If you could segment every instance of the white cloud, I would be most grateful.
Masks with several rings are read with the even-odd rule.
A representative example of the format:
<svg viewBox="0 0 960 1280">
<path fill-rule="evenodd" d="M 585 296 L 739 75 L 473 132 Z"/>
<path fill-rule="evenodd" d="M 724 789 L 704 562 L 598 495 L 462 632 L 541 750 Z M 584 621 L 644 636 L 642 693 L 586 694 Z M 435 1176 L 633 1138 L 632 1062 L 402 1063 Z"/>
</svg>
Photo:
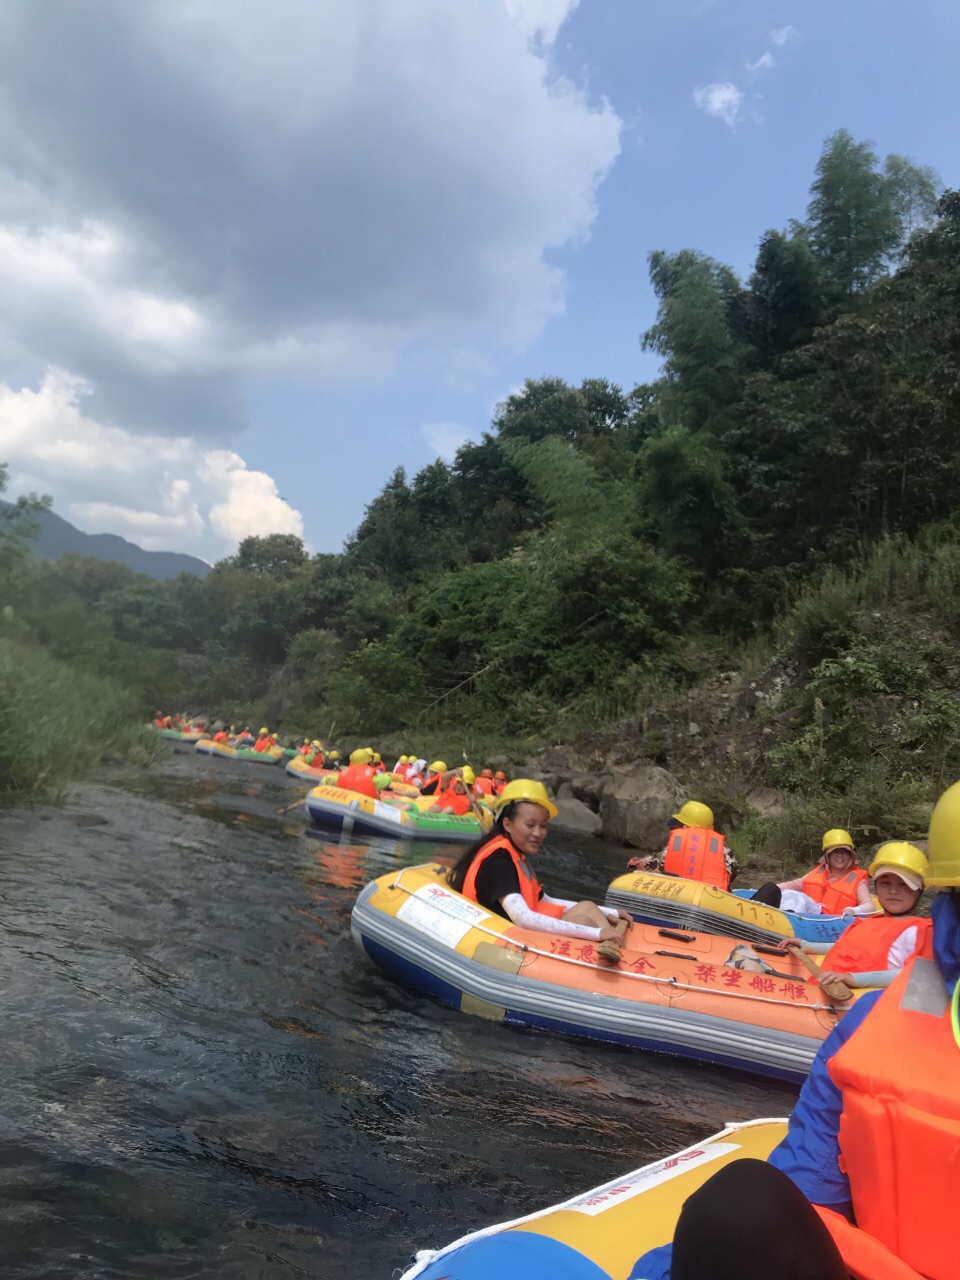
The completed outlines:
<svg viewBox="0 0 960 1280">
<path fill-rule="evenodd" d="M 598 186 L 619 153 L 621 122 L 608 103 L 594 102 L 552 68 L 549 46 L 577 0 L 348 0 L 107 0 L 59 9 L 52 32 L 46 6 L 31 0 L 6 0 L 0 8 L 0 80 L 4 87 L 0 158 L 0 378 L 14 370 L 51 365 L 75 370 L 93 385 L 90 413 L 137 430 L 227 438 L 245 424 L 243 375 L 264 369 L 357 384 L 388 376 L 409 348 L 452 367 L 462 351 L 485 354 L 528 345 L 564 306 L 564 274 L 548 259 L 551 249 L 585 241 L 594 222 Z"/>
<path fill-rule="evenodd" d="M 89 532 L 114 532 L 148 549 L 176 549 L 214 559 L 232 550 L 243 537 L 276 532 L 303 535 L 303 517 L 279 496 L 275 481 L 264 472 L 250 470 L 240 456 L 230 450 L 206 449 L 189 437 L 131 433 L 85 415 L 81 404 L 93 389 L 82 379 L 51 368 L 37 391 L 0 384 L 0 457 L 10 465 L 10 491 L 15 495 L 31 489 L 53 494 L 57 511 Z"/>
<path fill-rule="evenodd" d="M 772 69 L 774 65 L 774 60 L 772 55 L 769 51 L 765 51 L 755 63 L 747 63 L 746 65 L 748 70 L 753 73 L 760 71 Z"/>
<path fill-rule="evenodd" d="M 578 6 L 579 0 L 502 0 L 509 15 L 529 37 L 539 37 L 548 43 L 555 41 L 559 29 L 570 14 Z"/>
<path fill-rule="evenodd" d="M 431 449 L 435 450 L 438 456 L 447 462 L 452 462 L 458 449 L 471 437 L 471 432 L 457 423 L 425 423 L 420 426 L 420 435 Z"/>
<path fill-rule="evenodd" d="M 797 37 L 799 33 L 797 29 L 790 25 L 770 31 L 770 39 L 776 45 L 781 47 L 792 41 Z"/>
<path fill-rule="evenodd" d="M 696 106 L 707 114 L 721 120 L 732 129 L 741 117 L 744 94 L 736 85 L 730 82 L 720 82 L 694 89 L 693 96 Z"/>
</svg>

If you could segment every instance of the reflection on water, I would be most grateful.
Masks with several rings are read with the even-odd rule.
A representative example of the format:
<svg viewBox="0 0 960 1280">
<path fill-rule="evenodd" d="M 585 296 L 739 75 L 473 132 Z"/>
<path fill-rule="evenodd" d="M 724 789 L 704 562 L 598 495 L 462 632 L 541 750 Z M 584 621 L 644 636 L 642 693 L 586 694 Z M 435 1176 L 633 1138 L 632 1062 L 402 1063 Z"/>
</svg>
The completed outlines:
<svg viewBox="0 0 960 1280">
<path fill-rule="evenodd" d="M 785 1112 L 794 1097 L 788 1088 L 622 1050 L 542 1036 L 467 1018 L 384 979 L 350 942 L 349 911 L 358 889 L 371 877 L 457 850 L 303 831 L 300 808 L 289 809 L 303 789 L 276 771 L 176 750 L 152 773 L 123 770 L 76 789 L 65 808 L 16 813 L 0 820 L 0 978 L 5 998 L 0 1070 L 4 1123 L 0 1144 L 0 1257 L 6 1275 L 21 1277 L 387 1277 L 415 1248 L 439 1244 L 471 1227 L 551 1202 L 690 1141 L 730 1119 Z M 592 842 L 588 855 L 562 843 L 543 856 L 542 876 L 559 893 L 596 896 L 624 864 L 624 853 Z"/>
</svg>

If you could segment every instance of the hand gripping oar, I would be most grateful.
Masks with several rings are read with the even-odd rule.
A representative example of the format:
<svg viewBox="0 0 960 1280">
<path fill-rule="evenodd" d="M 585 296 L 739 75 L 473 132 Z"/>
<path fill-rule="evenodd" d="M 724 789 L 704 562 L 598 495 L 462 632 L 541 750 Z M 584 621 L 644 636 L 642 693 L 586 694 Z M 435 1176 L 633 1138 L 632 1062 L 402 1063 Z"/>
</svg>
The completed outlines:
<svg viewBox="0 0 960 1280">
<path fill-rule="evenodd" d="M 852 998 L 852 991 L 842 982 L 835 980 L 823 981 L 823 974 L 812 958 L 803 951 L 792 939 L 787 942 L 790 951 L 811 974 L 817 978 L 821 987 L 829 998 L 838 1003 L 845 1003 Z"/>
<path fill-rule="evenodd" d="M 611 963 L 616 963 L 620 961 L 622 954 L 622 944 L 624 936 L 631 922 L 621 919 L 616 926 L 616 936 L 602 941 L 598 945 L 598 955 L 603 959 Z"/>
</svg>

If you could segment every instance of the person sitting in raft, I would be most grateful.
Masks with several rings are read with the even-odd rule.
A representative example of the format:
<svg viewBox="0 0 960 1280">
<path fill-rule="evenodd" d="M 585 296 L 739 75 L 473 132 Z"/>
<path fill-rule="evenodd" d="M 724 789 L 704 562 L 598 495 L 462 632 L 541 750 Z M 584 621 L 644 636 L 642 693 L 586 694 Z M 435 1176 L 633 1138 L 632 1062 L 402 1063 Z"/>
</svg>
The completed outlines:
<svg viewBox="0 0 960 1280">
<path fill-rule="evenodd" d="M 417 758 L 411 762 L 406 781 L 409 785 L 422 788 L 426 781 L 427 777 L 427 767 L 425 758 Z"/>
<path fill-rule="evenodd" d="M 508 784 L 504 771 L 497 771 L 494 775 L 494 784 L 493 793 L 495 797 L 501 796 Z"/>
<path fill-rule="evenodd" d="M 212 740 L 214 744 L 229 745 L 229 736 L 225 728 L 220 728 L 213 736 Z"/>
<path fill-rule="evenodd" d="M 537 854 L 546 837 L 549 820 L 558 815 L 541 782 L 519 778 L 508 785 L 497 801 L 497 820 L 491 831 L 466 851 L 448 874 L 448 882 L 457 892 L 520 927 L 596 941 L 618 938 L 623 930 L 616 927 L 623 922 L 628 928 L 632 918 L 625 912 L 599 906 L 589 901 L 573 901 L 546 895 L 526 860 Z"/>
<path fill-rule="evenodd" d="M 438 759 L 429 765 L 425 781 L 420 787 L 422 795 L 433 795 L 443 790 L 444 776 L 448 772 L 447 764 L 443 761 Z"/>
<path fill-rule="evenodd" d="M 398 758 L 391 772 L 401 779 L 401 781 L 406 781 L 406 776 L 409 769 L 410 758 L 405 754 L 401 754 Z"/>
<path fill-rule="evenodd" d="M 269 749 L 272 744 L 268 728 L 264 726 L 261 727 L 253 748 L 255 752 L 261 753 Z"/>
<path fill-rule="evenodd" d="M 323 748 L 323 761 L 324 767 L 332 769 L 339 769 L 341 757 L 341 753 L 335 749 L 328 749 Z"/>
<path fill-rule="evenodd" d="M 791 1116 L 787 1135 L 766 1161 L 735 1160 L 704 1183 L 685 1203 L 672 1243 L 644 1253 L 633 1266 L 628 1280 L 768 1280 L 847 1280 L 851 1273 L 866 1280 L 954 1280 L 960 1274 L 956 1234 L 949 1207 L 960 1203 L 960 1159 L 956 1158 L 960 1123 L 960 782 L 940 796 L 930 820 L 926 885 L 941 890 L 934 899 L 929 930 L 889 990 L 865 992 L 848 1010 L 821 1046 Z"/>
<path fill-rule="evenodd" d="M 457 816 L 464 816 L 472 812 L 480 817 L 479 807 L 472 796 L 470 778 L 474 771 L 465 766 L 462 777 L 455 774 L 450 782 L 430 811 L 435 813 L 442 812 L 450 812 Z"/>
<path fill-rule="evenodd" d="M 323 778 L 320 785 L 333 785 L 355 793 L 368 796 L 375 799 L 378 795 L 378 789 L 375 783 L 376 774 L 372 764 L 372 752 L 370 748 L 360 748 L 351 753 L 348 767 L 337 774 L 333 779 Z"/>
<path fill-rule="evenodd" d="M 489 768 L 482 768 L 480 775 L 476 779 L 474 785 L 474 792 L 479 798 L 488 797 L 492 797 L 494 793 L 494 784 L 493 771 Z"/>
<path fill-rule="evenodd" d="M 850 914 L 865 915 L 873 913 L 876 909 L 869 891 L 868 873 L 857 866 L 857 854 L 851 835 L 844 829 L 831 829 L 824 834 L 822 842 L 823 855 L 819 864 L 805 876 L 779 883 L 781 895 L 786 891 L 804 893 L 823 914 L 832 915 Z"/>
<path fill-rule="evenodd" d="M 782 944 L 784 949 L 797 948 L 811 954 L 823 954 L 821 984 L 827 985 L 837 979 L 850 988 L 888 986 L 922 943 L 929 929 L 929 921 L 920 919 L 914 913 L 924 888 L 927 859 L 920 849 L 906 842 L 888 842 L 880 847 L 869 869 L 882 912 L 855 919 L 832 945 L 789 938 Z"/>
<path fill-rule="evenodd" d="M 670 819 L 666 848 L 658 855 L 646 855 L 633 858 L 627 864 L 627 870 L 649 870 L 709 884 L 726 891 L 736 877 L 738 865 L 735 857 L 725 843 L 722 835 L 713 829 L 715 820 L 713 810 L 701 801 L 689 800 Z"/>
</svg>

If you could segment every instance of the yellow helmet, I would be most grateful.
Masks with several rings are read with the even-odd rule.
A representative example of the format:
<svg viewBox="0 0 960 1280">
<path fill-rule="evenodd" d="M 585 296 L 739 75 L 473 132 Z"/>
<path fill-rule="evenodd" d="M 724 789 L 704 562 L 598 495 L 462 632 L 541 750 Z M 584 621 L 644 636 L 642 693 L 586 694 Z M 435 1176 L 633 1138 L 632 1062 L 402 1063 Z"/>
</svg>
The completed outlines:
<svg viewBox="0 0 960 1280">
<path fill-rule="evenodd" d="M 372 757 L 372 751 L 368 748 L 360 748 L 353 751 L 350 755 L 349 760 L 351 765 L 367 765 L 371 763 Z"/>
<path fill-rule="evenodd" d="M 437 760 L 429 765 L 429 770 L 434 773 L 446 773 L 448 767 L 446 763 L 441 760 Z"/>
<path fill-rule="evenodd" d="M 926 878 L 926 885 L 940 887 L 960 887 L 960 781 L 946 790 L 937 802 L 931 816 L 928 837 L 928 872 Z"/>
<path fill-rule="evenodd" d="M 526 801 L 537 804 L 546 809 L 550 819 L 555 818 L 558 812 L 556 807 L 550 800 L 544 785 L 539 781 L 527 779 L 515 779 L 506 785 L 501 793 L 495 800 L 495 807 L 498 814 L 506 804 L 516 801 Z"/>
<path fill-rule="evenodd" d="M 685 803 L 672 817 L 686 826 L 712 829 L 715 820 L 713 811 L 709 806 L 701 802 L 690 800 Z"/>
<path fill-rule="evenodd" d="M 328 754 L 329 759 L 335 761 L 340 760 L 341 756 L 338 750 L 331 750 Z"/>
<path fill-rule="evenodd" d="M 373 763 L 382 763 L 382 758 L 379 752 L 373 751 L 371 754 L 371 758 Z"/>
<path fill-rule="evenodd" d="M 885 870 L 899 873 L 911 889 L 923 889 L 927 871 L 927 858 L 919 848 L 907 842 L 887 842 L 879 848 L 869 869 L 869 873 L 873 878 Z"/>
<path fill-rule="evenodd" d="M 462 770 L 462 777 L 466 785 L 471 786 L 476 782 L 476 774 L 472 767 L 468 765 L 465 765 Z"/>
<path fill-rule="evenodd" d="M 259 729 L 260 735 L 265 735 L 269 733 L 268 727 L 264 726 Z"/>
<path fill-rule="evenodd" d="M 822 842 L 822 851 L 825 853 L 835 848 L 840 848 L 847 847 L 855 851 L 855 845 L 850 833 L 843 829 L 830 829 L 824 834 Z"/>
<path fill-rule="evenodd" d="M 310 745 L 319 749 L 322 749 L 322 742 L 319 740 L 311 740 Z"/>
</svg>

